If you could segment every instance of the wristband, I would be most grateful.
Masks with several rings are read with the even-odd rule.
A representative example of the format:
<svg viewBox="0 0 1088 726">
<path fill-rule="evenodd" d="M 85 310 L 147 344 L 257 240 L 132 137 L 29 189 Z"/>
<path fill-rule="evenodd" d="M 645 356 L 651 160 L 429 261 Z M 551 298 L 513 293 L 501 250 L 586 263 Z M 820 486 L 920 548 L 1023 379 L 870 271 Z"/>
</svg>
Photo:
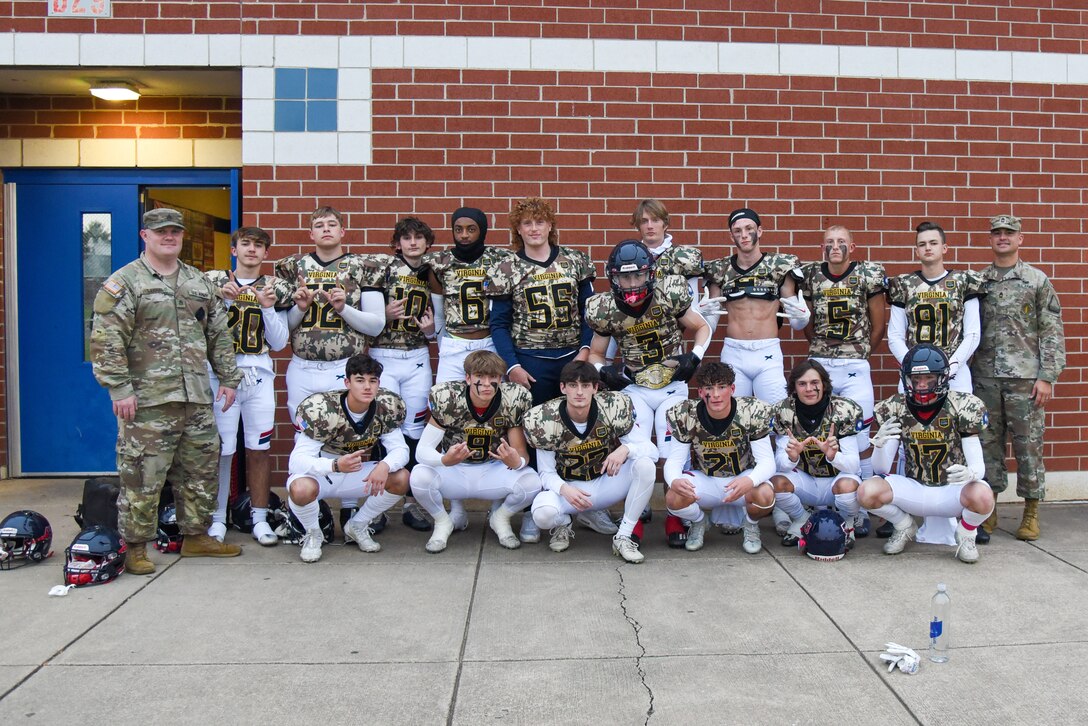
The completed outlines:
<svg viewBox="0 0 1088 726">
<path fill-rule="evenodd" d="M 593 363 L 594 366 L 598 372 L 604 367 L 604 363 Z"/>
<path fill-rule="evenodd" d="M 335 473 L 340 473 L 339 460 L 339 456 L 333 460 L 332 467 L 332 471 Z"/>
<path fill-rule="evenodd" d="M 706 345 L 700 345 L 696 344 L 698 345 L 694 345 L 691 352 L 701 361 L 705 356 L 706 350 Z"/>
<path fill-rule="evenodd" d="M 525 457 L 520 457 L 520 463 L 518 466 L 511 469 L 513 471 L 519 471 L 527 466 L 527 462 Z"/>
</svg>

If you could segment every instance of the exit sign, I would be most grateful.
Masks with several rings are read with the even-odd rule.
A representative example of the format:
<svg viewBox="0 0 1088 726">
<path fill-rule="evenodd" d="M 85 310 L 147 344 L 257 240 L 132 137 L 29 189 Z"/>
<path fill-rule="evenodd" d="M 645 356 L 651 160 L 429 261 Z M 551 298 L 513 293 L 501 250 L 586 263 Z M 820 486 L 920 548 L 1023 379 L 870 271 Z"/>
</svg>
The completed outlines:
<svg viewBox="0 0 1088 726">
<path fill-rule="evenodd" d="M 112 17 L 111 0 L 48 0 L 49 9 L 48 16 L 80 17 Z"/>
</svg>

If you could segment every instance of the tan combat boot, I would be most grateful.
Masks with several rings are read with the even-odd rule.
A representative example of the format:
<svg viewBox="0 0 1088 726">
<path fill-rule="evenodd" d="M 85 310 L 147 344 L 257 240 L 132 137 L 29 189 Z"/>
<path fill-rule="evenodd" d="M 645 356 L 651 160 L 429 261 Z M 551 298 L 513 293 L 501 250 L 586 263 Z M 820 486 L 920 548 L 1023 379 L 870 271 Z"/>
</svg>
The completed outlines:
<svg viewBox="0 0 1088 726">
<path fill-rule="evenodd" d="M 147 551 L 147 543 L 143 542 L 137 543 L 129 542 L 125 560 L 125 571 L 131 574 L 138 575 L 145 575 L 154 573 L 156 569 L 154 563 L 148 558 Z"/>
<path fill-rule="evenodd" d="M 239 545 L 222 543 L 206 534 L 188 534 L 184 536 L 183 542 L 180 552 L 180 557 L 232 557 L 240 555 L 242 550 Z"/>
<path fill-rule="evenodd" d="M 1038 520 L 1038 510 L 1039 500 L 1033 499 L 1025 500 L 1025 506 L 1021 523 L 1016 533 L 1016 537 L 1021 540 L 1032 541 L 1039 539 L 1040 531 Z"/>
<path fill-rule="evenodd" d="M 992 534 L 997 527 L 998 521 L 997 505 L 995 501 L 994 509 L 986 520 L 985 520 L 981 526 L 988 534 Z"/>
</svg>

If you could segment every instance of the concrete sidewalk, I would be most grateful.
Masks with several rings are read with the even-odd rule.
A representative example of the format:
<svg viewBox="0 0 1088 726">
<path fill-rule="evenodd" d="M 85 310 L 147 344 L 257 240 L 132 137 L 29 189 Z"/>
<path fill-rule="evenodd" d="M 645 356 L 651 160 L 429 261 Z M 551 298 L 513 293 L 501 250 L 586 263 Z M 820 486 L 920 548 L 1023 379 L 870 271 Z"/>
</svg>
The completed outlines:
<svg viewBox="0 0 1088 726">
<path fill-rule="evenodd" d="M 780 546 L 771 528 L 764 528 L 764 551 L 753 557 L 742 552 L 739 537 L 709 533 L 704 550 L 692 554 L 665 548 L 660 513 L 648 527 L 644 565 L 627 565 L 611 555 L 609 538 L 580 528 L 570 550 L 554 555 L 544 542 L 504 551 L 476 513 L 468 531 L 454 534 L 446 553 L 427 555 L 425 538 L 394 521 L 379 538 L 384 551 L 369 556 L 352 547 L 327 546 L 321 563 L 303 565 L 294 546 L 262 547 L 236 531 L 227 539 L 246 544 L 243 557 L 226 560 L 186 559 L 152 553 L 160 568 L 154 576 L 125 575 L 112 584 L 72 590 L 66 598 L 47 598 L 49 588 L 61 582 L 63 551 L 78 530 L 72 518 L 82 482 L 24 480 L 0 483 L 0 516 L 20 507 L 41 511 L 55 527 L 53 559 L 0 574 L 0 598 L 5 624 L 0 669 L 0 722 L 135 724 L 293 723 L 434 724 L 926 723 L 1072 723 L 1088 721 L 1088 692 L 1081 666 L 1088 658 L 1088 539 L 1082 536 L 1088 505 L 1046 505 L 1042 511 L 1043 538 L 1034 544 L 1013 539 L 1021 508 L 1003 503 L 1000 530 L 974 567 L 954 560 L 951 547 L 913 544 L 895 559 L 881 554 L 881 541 L 870 536 L 840 563 L 818 563 Z M 938 581 L 947 582 L 953 599 L 951 662 L 940 666 L 924 660 L 919 674 L 888 673 L 877 655 L 890 640 L 925 651 L 930 598 Z"/>
</svg>

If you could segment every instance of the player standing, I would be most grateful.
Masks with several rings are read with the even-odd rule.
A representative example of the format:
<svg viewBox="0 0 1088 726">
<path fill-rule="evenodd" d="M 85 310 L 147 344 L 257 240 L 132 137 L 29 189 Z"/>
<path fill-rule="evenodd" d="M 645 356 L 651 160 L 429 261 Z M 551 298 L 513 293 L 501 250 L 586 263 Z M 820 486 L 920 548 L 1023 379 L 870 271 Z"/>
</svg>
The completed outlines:
<svg viewBox="0 0 1088 726">
<path fill-rule="evenodd" d="M 275 411 L 274 367 L 269 350 L 280 351 L 286 346 L 289 335 L 286 312 L 275 308 L 290 305 L 292 289 L 283 280 L 262 274 L 260 269 L 271 245 L 271 237 L 260 227 L 241 227 L 232 234 L 231 247 L 237 264 L 233 271 L 212 270 L 205 273 L 226 305 L 229 327 L 233 337 L 237 368 L 242 373 L 242 382 L 237 391 L 235 405 L 226 411 L 213 407 L 221 442 L 219 465 L 219 489 L 217 505 L 208 534 L 222 542 L 226 532 L 226 518 L 230 487 L 232 464 L 237 445 L 239 421 L 244 422 L 247 485 L 251 504 L 252 535 L 261 545 L 277 545 L 278 539 L 267 521 L 271 482 L 270 445 L 274 429 Z M 212 391 L 217 390 L 219 384 L 214 371 L 209 364 L 209 375 Z"/>
<path fill-rule="evenodd" d="M 692 297 L 692 306 L 698 309 L 699 297 L 699 283 L 705 273 L 704 262 L 701 252 L 697 247 L 674 245 L 673 237 L 669 232 L 670 219 L 668 210 L 664 203 L 656 199 L 645 199 L 640 202 L 631 216 L 631 225 L 640 232 L 642 242 L 654 257 L 656 273 L 661 276 L 674 275 L 687 279 Z"/>
</svg>

